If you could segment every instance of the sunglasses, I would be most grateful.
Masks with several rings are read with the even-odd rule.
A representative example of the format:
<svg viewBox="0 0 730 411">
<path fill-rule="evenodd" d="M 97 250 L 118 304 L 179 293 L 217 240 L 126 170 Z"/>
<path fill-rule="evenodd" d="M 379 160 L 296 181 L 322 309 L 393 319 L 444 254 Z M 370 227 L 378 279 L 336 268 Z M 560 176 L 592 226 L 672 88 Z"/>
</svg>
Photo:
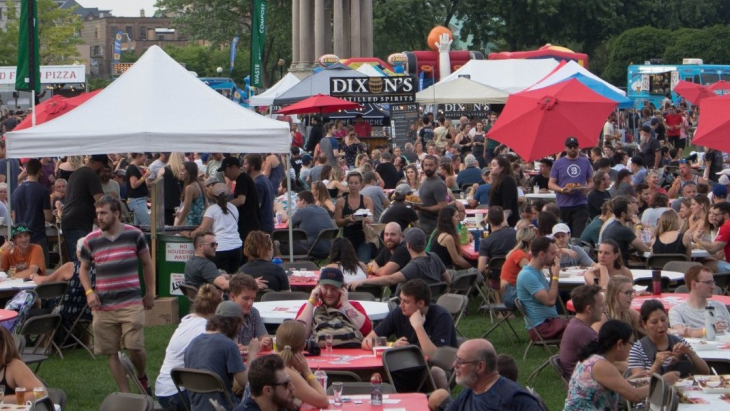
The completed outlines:
<svg viewBox="0 0 730 411">
<path fill-rule="evenodd" d="M 274 387 L 280 386 L 287 387 L 291 384 L 291 379 L 287 379 L 286 381 L 278 383 L 274 383 L 270 385 Z"/>
<path fill-rule="evenodd" d="M 215 248 L 219 245 L 218 244 L 217 242 L 211 242 L 209 243 L 204 243 L 201 245 L 209 245 L 214 248 Z"/>
</svg>

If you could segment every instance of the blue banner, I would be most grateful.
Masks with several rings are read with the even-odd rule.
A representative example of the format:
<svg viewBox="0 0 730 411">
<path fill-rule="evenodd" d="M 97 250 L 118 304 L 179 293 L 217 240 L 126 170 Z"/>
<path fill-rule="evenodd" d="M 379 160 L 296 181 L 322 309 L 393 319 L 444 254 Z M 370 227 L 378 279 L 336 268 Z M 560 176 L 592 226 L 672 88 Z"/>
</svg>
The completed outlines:
<svg viewBox="0 0 730 411">
<path fill-rule="evenodd" d="M 121 50 L 123 34 L 123 30 L 119 30 L 116 35 L 113 50 L 112 73 L 115 73 L 115 69 L 121 57 Z"/>
<path fill-rule="evenodd" d="M 230 51 L 230 70 L 231 74 L 234 68 L 236 53 L 236 49 L 239 39 L 238 35 L 232 39 Z"/>
</svg>

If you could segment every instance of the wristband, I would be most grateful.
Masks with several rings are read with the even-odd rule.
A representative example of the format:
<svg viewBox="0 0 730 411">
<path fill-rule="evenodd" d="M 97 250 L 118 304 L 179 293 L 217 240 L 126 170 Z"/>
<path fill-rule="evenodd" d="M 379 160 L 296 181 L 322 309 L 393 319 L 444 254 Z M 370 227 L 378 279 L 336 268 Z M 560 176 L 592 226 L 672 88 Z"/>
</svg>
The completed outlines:
<svg viewBox="0 0 730 411">
<path fill-rule="evenodd" d="M 393 342 L 389 342 L 388 345 L 388 347 L 393 347 L 394 345 L 394 343 Z"/>
<path fill-rule="evenodd" d="M 316 301 L 311 298 L 309 298 L 308 301 L 310 303 L 313 305 L 316 305 Z"/>
<path fill-rule="evenodd" d="M 559 281 L 559 277 L 555 276 L 553 276 L 552 279 L 552 281 Z"/>
<path fill-rule="evenodd" d="M 94 290 L 90 288 L 91 289 L 88 289 L 85 293 L 86 296 L 88 296 L 93 293 L 94 293 Z"/>
<path fill-rule="evenodd" d="M 316 379 L 316 378 L 314 374 L 311 374 L 305 378 L 307 382 L 311 381 L 315 379 Z"/>
</svg>

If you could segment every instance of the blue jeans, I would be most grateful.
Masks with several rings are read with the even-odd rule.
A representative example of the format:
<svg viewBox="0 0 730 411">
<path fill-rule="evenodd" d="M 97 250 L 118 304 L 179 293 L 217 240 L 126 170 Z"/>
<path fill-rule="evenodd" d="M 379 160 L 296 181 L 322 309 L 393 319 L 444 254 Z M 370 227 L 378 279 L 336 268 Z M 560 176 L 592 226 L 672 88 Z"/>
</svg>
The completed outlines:
<svg viewBox="0 0 730 411">
<path fill-rule="evenodd" d="M 63 238 L 67 248 L 69 259 L 73 262 L 77 261 L 76 248 L 77 250 L 77 243 L 80 239 L 85 237 L 90 232 L 85 230 L 63 229 Z"/>
<path fill-rule="evenodd" d="M 516 287 L 508 283 L 504 288 L 504 292 L 502 296 L 502 301 L 505 306 L 510 309 L 515 309 L 516 305 L 515 304 L 515 300 L 517 297 L 517 292 Z"/>
<path fill-rule="evenodd" d="M 157 399 L 161 406 L 165 409 L 169 411 L 186 411 L 186 407 L 178 394 L 171 395 L 173 396 L 162 397 L 158 396 Z M 182 394 L 188 407 L 190 406 L 189 401 L 188 395 L 186 390 L 182 390 Z"/>
<path fill-rule="evenodd" d="M 140 226 L 144 225 L 148 226 L 152 224 L 148 213 L 147 202 L 146 197 L 141 197 L 139 198 L 129 198 L 127 202 L 128 206 L 130 210 L 134 215 L 134 226 Z"/>
</svg>

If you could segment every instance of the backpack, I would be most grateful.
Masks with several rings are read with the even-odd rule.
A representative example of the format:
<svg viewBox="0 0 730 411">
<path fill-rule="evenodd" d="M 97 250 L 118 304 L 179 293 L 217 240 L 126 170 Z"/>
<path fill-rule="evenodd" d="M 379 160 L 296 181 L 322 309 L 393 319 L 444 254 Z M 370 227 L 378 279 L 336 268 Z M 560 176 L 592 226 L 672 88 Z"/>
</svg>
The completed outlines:
<svg viewBox="0 0 730 411">
<path fill-rule="evenodd" d="M 338 309 L 321 305 L 315 308 L 313 315 L 313 323 L 312 332 L 315 339 L 321 348 L 325 346 L 325 334 L 333 334 L 333 347 L 342 348 L 360 348 L 363 336 L 359 329 Z"/>
</svg>

